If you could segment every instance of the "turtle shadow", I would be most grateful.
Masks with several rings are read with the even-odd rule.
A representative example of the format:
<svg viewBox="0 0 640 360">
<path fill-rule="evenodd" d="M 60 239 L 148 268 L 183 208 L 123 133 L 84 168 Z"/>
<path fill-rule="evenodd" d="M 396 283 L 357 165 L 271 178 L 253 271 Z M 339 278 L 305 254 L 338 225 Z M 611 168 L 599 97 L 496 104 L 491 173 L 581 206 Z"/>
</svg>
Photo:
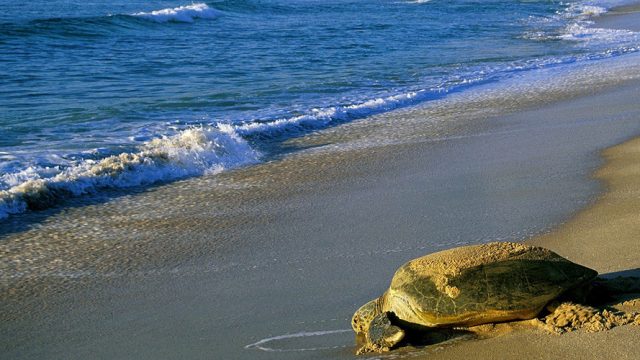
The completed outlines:
<svg viewBox="0 0 640 360">
<path fill-rule="evenodd" d="M 418 329 L 414 328 L 409 330 L 405 329 L 405 337 L 397 344 L 391 348 L 393 354 L 400 354 L 427 349 L 434 346 L 449 346 L 464 341 L 476 340 L 482 338 L 475 332 L 461 328 L 440 328 L 436 329 L 430 328 Z M 363 336 L 356 334 L 356 349 L 367 343 Z M 381 355 L 375 352 L 367 355 L 371 355 L 377 357 Z"/>
<path fill-rule="evenodd" d="M 618 302 L 630 299 L 640 298 L 640 268 L 635 269 L 631 269 L 609 273 L 601 274 L 591 283 L 590 287 L 583 298 L 573 299 L 569 296 L 568 299 L 569 301 L 573 300 L 579 303 L 604 309 L 610 309 L 612 305 Z"/>
<path fill-rule="evenodd" d="M 478 334 L 465 328 L 433 328 L 406 322 L 398 318 L 393 312 L 389 312 L 388 317 L 392 324 L 401 327 L 405 332 L 405 336 L 393 349 L 400 349 L 423 348 L 435 345 L 443 345 L 452 344 L 460 341 L 478 339 Z"/>
<path fill-rule="evenodd" d="M 407 332 L 404 339 L 397 347 L 418 348 L 424 348 L 436 345 L 449 345 L 460 341 L 464 341 L 478 339 L 480 338 L 477 333 L 461 328 L 444 328 L 440 329 L 416 330 Z"/>
<path fill-rule="evenodd" d="M 608 279 L 622 277 L 640 277 L 640 268 L 634 268 L 636 269 L 631 269 L 614 272 L 607 273 L 603 274 L 601 274 L 597 277 Z"/>
</svg>

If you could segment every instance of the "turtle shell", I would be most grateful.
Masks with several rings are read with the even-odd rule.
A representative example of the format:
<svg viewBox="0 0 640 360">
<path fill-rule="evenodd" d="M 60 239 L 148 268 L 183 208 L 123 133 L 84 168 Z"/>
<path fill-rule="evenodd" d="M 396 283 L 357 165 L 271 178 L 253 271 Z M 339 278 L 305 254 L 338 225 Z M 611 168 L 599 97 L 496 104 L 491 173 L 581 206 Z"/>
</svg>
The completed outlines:
<svg viewBox="0 0 640 360">
<path fill-rule="evenodd" d="M 410 261 L 398 269 L 393 278 L 390 287 L 380 299 L 381 310 L 392 312 L 403 322 L 420 326 L 434 327 L 471 326 L 485 323 L 534 318 L 547 303 L 567 291 L 585 284 L 597 276 L 596 271 L 574 263 L 547 249 L 515 243 L 502 242 L 462 247 L 431 254 Z"/>
</svg>

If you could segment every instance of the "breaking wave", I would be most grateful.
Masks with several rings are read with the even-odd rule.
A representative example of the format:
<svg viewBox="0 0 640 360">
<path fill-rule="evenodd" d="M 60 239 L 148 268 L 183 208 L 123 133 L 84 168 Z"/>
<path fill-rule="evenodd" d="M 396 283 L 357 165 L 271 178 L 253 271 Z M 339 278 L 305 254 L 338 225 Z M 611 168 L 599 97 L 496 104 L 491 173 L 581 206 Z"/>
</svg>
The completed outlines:
<svg viewBox="0 0 640 360">
<path fill-rule="evenodd" d="M 210 7 L 202 2 L 194 4 L 146 12 L 140 12 L 125 14 L 109 14 L 94 16 L 64 17 L 38 18 L 27 22 L 17 19 L 10 22 L 0 22 L 0 37 L 20 39 L 33 36 L 52 38 L 96 38 L 113 36 L 113 34 L 125 31 L 133 27 L 142 26 L 149 22 L 158 23 L 192 23 L 198 19 L 214 19 L 222 15 L 222 11 Z"/>
<path fill-rule="evenodd" d="M 211 8 L 207 5 L 203 3 L 196 3 L 192 4 L 173 8 L 169 8 L 148 12 L 139 12 L 130 15 L 151 20 L 157 22 L 192 22 L 196 19 L 212 19 L 217 17 L 221 14 L 219 11 Z"/>
<path fill-rule="evenodd" d="M 145 143 L 135 152 L 117 154 L 98 160 L 85 159 L 66 167 L 30 167 L 17 173 L 4 174 L 0 178 L 0 182 L 7 190 L 0 190 L 0 219 L 30 209 L 37 210 L 49 207 L 61 199 L 91 193 L 102 188 L 124 188 L 155 183 L 161 181 L 168 181 L 193 176 L 213 173 L 258 161 L 260 154 L 251 148 L 248 143 L 236 134 L 232 127 L 222 124 L 216 127 L 204 127 L 187 129 L 173 136 L 154 139 Z"/>
</svg>

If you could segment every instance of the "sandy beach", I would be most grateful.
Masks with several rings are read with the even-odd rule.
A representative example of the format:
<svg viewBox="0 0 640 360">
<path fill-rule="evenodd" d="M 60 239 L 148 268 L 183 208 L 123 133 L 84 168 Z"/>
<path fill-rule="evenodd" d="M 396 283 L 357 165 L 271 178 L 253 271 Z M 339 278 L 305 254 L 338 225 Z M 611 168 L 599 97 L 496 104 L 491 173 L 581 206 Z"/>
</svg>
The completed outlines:
<svg viewBox="0 0 640 360">
<path fill-rule="evenodd" d="M 497 87 L 490 84 L 425 105 L 387 113 L 292 139 L 281 145 L 283 155 L 258 165 L 221 174 L 194 178 L 125 193 L 114 192 L 87 199 L 70 199 L 64 206 L 13 217 L 2 223 L 0 250 L 3 259 L 0 275 L 0 354 L 6 359 L 355 359 L 355 342 L 349 323 L 355 308 L 384 292 L 395 269 L 408 260 L 441 249 L 493 241 L 522 241 L 547 247 L 572 260 L 593 268 L 606 276 L 638 274 L 640 259 L 640 113 L 640 55 L 632 53 L 563 72 L 553 68 L 522 75 L 530 86 L 517 92 L 503 92 L 511 83 Z M 367 358 L 482 359 L 635 359 L 640 352 L 640 327 L 629 325 L 598 333 L 575 332 L 556 336 L 537 329 L 495 329 L 486 340 L 470 339 Z M 599 18 L 597 23 L 612 27 L 640 23 L 636 6 Z M 607 68 L 612 77 L 592 78 L 595 68 Z M 350 151 L 332 151 L 340 145 Z"/>
</svg>

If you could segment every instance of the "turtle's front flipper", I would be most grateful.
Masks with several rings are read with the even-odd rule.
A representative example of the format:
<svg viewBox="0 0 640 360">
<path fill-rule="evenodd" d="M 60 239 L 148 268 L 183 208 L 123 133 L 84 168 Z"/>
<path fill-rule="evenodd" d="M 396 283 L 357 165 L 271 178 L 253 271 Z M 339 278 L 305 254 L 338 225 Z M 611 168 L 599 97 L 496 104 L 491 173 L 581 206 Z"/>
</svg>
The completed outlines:
<svg viewBox="0 0 640 360">
<path fill-rule="evenodd" d="M 372 352 L 383 352 L 388 351 L 402 340 L 405 336 L 405 332 L 400 327 L 393 325 L 388 312 L 378 314 L 371 322 L 366 337 L 366 344 L 356 352 L 360 354 Z"/>
</svg>

